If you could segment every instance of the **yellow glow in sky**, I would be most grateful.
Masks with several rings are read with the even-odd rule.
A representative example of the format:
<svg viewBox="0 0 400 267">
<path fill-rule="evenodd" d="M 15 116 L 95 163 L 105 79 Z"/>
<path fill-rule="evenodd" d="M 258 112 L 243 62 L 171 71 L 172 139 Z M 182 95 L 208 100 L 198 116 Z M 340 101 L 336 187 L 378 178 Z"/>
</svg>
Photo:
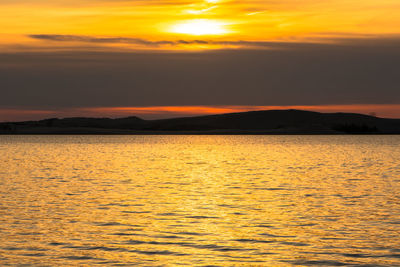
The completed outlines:
<svg viewBox="0 0 400 267">
<path fill-rule="evenodd" d="M 193 40 L 193 38 L 216 38 L 227 43 L 238 41 L 305 41 L 327 41 L 337 38 L 357 38 L 369 36 L 400 35 L 400 0 L 332 0 L 328 1 L 310 0 L 235 1 L 227 0 L 175 0 L 155 1 L 133 0 L 129 1 L 117 0 L 93 0 L 89 1 L 67 0 L 1 0 L 0 7 L 2 14 L 0 18 L 0 48 L 43 47 L 73 46 L 86 47 L 83 41 L 73 43 L 69 41 L 59 42 L 52 40 L 40 40 L 28 37 L 34 35 L 63 35 L 116 38 L 135 38 L 144 40 L 143 44 L 130 45 L 118 43 L 92 42 L 91 46 L 112 48 L 119 47 L 139 49 L 163 49 L 178 40 Z M 157 48 L 144 45 L 147 41 L 160 43 Z M 178 43 L 175 49 L 187 49 Z"/>
<path fill-rule="evenodd" d="M 197 20 L 192 20 L 181 23 L 174 25 L 171 29 L 172 32 L 181 34 L 196 35 L 220 35 L 225 34 L 229 32 L 225 27 L 224 23 L 223 23 L 216 21 L 204 19 L 195 19 Z"/>
</svg>

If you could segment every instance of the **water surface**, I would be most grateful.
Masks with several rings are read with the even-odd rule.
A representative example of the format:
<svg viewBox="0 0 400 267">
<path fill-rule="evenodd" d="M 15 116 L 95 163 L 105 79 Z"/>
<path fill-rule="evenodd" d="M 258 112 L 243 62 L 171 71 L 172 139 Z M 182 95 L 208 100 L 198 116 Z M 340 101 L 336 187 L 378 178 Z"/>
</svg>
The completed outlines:
<svg viewBox="0 0 400 267">
<path fill-rule="evenodd" d="M 314 266 L 400 266 L 400 136 L 0 136 L 0 265 L 74 266 L 93 266 L 103 264 L 110 266 L 169 266 L 173 265 L 212 266 L 289 266 L 293 265 Z"/>
</svg>

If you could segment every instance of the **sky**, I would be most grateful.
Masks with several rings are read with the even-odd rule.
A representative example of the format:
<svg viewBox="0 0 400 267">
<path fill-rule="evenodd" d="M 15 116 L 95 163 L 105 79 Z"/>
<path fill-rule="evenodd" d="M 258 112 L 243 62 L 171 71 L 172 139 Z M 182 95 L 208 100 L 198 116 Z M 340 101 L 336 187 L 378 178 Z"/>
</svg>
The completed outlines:
<svg viewBox="0 0 400 267">
<path fill-rule="evenodd" d="M 246 1 L 224 0 L 41 0 L 1 0 L 0 5 L 1 14 L 0 19 L 0 121 L 28 120 L 52 117 L 87 116 L 104 117 L 118 117 L 135 115 L 145 118 L 157 118 L 269 109 L 295 108 L 326 112 L 354 112 L 387 117 L 400 118 L 400 76 L 397 71 L 400 61 L 400 2 L 396 0 L 252 0 Z"/>
</svg>

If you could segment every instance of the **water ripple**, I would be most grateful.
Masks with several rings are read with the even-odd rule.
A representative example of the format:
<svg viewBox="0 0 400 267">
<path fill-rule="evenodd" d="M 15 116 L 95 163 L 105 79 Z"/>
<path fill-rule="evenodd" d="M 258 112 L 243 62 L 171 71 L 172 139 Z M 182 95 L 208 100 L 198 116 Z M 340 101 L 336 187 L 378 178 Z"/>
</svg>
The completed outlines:
<svg viewBox="0 0 400 267">
<path fill-rule="evenodd" d="M 400 136 L 0 136 L 1 157 L 0 166 L 0 266 L 7 266 L 229 266 L 400 266 L 400 243 L 397 236 L 400 231 L 400 164 Z"/>
</svg>

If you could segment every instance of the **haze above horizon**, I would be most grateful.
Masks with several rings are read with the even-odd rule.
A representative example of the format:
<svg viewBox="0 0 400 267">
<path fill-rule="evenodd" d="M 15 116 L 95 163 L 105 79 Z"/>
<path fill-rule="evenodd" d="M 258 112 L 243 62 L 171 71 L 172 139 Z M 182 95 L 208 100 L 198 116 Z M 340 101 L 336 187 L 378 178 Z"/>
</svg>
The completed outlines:
<svg viewBox="0 0 400 267">
<path fill-rule="evenodd" d="M 354 111 L 367 114 L 372 112 L 385 117 L 400 117 L 400 94 L 397 68 L 400 62 L 400 3 L 396 0 L 335 0 L 322 2 L 314 0 L 285 1 L 181 0 L 144 1 L 140 0 L 93 0 L 84 2 L 75 0 L 3 0 L 0 4 L 2 15 L 0 19 L 0 84 L 2 95 L 0 102 L 0 120 L 39 118 L 45 114 L 103 114 L 107 116 L 124 113 L 164 117 L 174 115 L 208 114 L 215 109 L 230 109 L 251 110 L 260 107 L 302 107 L 313 110 Z"/>
</svg>

